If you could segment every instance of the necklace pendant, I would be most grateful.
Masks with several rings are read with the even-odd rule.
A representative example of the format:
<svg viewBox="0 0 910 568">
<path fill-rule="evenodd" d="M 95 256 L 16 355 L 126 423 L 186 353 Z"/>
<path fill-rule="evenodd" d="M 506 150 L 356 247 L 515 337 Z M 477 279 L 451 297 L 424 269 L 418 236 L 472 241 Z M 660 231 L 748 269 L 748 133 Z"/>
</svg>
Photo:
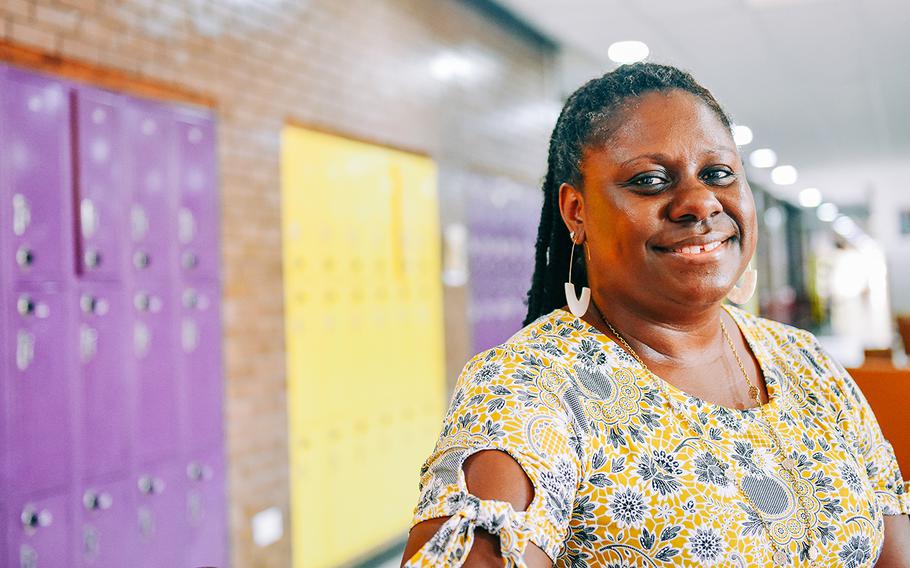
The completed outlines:
<svg viewBox="0 0 910 568">
<path fill-rule="evenodd" d="M 759 392 L 758 388 L 754 385 L 750 384 L 749 389 L 749 396 L 752 400 L 756 400 L 760 404 Z"/>
<path fill-rule="evenodd" d="M 817 546 L 813 545 L 809 547 L 808 552 L 808 557 L 811 561 L 815 561 L 818 558 L 819 554 L 819 550 Z"/>
<path fill-rule="evenodd" d="M 787 564 L 787 557 L 786 553 L 782 550 L 779 549 L 774 552 L 773 556 L 773 560 L 776 565 L 781 566 Z"/>
</svg>

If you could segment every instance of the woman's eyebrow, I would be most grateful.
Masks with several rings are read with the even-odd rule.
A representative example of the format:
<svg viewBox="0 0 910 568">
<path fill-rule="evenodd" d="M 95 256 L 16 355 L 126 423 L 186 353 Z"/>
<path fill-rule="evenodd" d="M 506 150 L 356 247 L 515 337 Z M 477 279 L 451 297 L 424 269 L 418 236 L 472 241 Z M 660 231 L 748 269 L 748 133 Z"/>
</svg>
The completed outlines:
<svg viewBox="0 0 910 568">
<path fill-rule="evenodd" d="M 669 161 L 670 157 L 663 153 L 658 152 L 656 153 L 648 153 L 639 155 L 629 159 L 621 163 L 619 167 L 623 167 L 636 161 L 647 158 L 657 162 L 665 161 Z M 720 147 L 703 151 L 699 154 L 701 157 L 708 156 L 718 156 L 728 154 L 736 155 L 736 152 L 730 148 L 724 147 Z"/>
</svg>

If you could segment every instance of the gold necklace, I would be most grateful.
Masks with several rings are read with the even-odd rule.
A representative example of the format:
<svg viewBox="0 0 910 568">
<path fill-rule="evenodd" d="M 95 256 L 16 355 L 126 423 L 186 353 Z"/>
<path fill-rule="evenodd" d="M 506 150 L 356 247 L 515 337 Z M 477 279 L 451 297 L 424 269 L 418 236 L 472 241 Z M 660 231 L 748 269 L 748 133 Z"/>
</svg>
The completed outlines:
<svg viewBox="0 0 910 568">
<path fill-rule="evenodd" d="M 784 445 L 775 429 L 765 415 L 765 410 L 760 398 L 759 389 L 750 379 L 721 318 L 720 323 L 722 333 L 731 350 L 744 378 L 749 386 L 749 395 L 757 403 L 765 429 L 771 434 L 778 449 L 786 458 L 780 463 L 790 477 L 791 487 L 795 486 L 795 474 L 796 462 L 791 458 L 786 456 Z M 591 301 L 600 318 L 624 347 L 650 376 L 652 381 L 657 387 L 675 415 L 677 411 L 662 384 L 663 380 L 650 370 L 637 353 L 603 315 L 596 303 Z M 736 486 L 745 502 L 747 502 L 760 522 L 774 550 L 772 557 L 776 565 L 785 565 L 788 558 L 786 552 L 780 548 L 771 536 L 771 531 L 751 497 L 744 489 L 741 480 Z M 808 543 L 807 556 L 813 564 L 819 555 L 819 549 L 813 542 L 813 531 L 806 504 L 803 497 L 798 491 L 794 490 L 802 510 L 800 516 L 804 521 Z M 688 417 L 683 416 L 676 418 L 685 422 L 696 435 L 704 450 L 720 462 L 708 443 L 704 440 L 701 428 L 694 428 Z"/>
</svg>

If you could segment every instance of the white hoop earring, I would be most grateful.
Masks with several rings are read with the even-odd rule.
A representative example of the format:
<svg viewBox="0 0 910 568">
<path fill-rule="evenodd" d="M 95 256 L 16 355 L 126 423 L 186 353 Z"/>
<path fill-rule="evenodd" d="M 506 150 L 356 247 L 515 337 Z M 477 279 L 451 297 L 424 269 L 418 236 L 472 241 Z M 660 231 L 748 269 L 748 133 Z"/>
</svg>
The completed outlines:
<svg viewBox="0 0 910 568">
<path fill-rule="evenodd" d="M 727 299 L 735 304 L 742 305 L 748 302 L 752 297 L 755 292 L 757 285 L 757 270 L 752 267 L 750 261 L 750 265 L 733 288 L 727 295 Z"/>
<path fill-rule="evenodd" d="M 570 254 L 569 271 L 568 280 L 565 284 L 565 293 L 568 307 L 573 315 L 580 318 L 587 312 L 590 303 L 591 293 L 589 287 L 583 287 L 580 299 L 576 295 L 575 286 L 571 282 L 572 265 L 574 257 L 574 249 L 576 245 L 574 232 L 570 232 L 570 237 L 572 241 L 572 248 Z"/>
</svg>

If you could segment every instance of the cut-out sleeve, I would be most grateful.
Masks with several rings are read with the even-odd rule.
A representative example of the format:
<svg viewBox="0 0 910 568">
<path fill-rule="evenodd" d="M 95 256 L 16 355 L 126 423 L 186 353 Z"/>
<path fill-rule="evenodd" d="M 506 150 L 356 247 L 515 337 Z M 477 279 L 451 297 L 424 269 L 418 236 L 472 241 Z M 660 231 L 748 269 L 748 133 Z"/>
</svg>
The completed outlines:
<svg viewBox="0 0 910 568">
<path fill-rule="evenodd" d="M 857 384 L 847 371 L 815 342 L 816 354 L 822 366 L 830 372 L 829 387 L 837 402 L 835 410 L 841 413 L 838 424 L 853 446 L 865 468 L 868 477 L 876 494 L 876 500 L 885 515 L 910 514 L 910 495 L 906 494 L 906 489 L 892 445 L 884 436 L 873 411 Z"/>
<path fill-rule="evenodd" d="M 499 537 L 502 554 L 507 566 L 525 566 L 522 557 L 530 541 L 554 560 L 563 546 L 584 461 L 581 439 L 577 437 L 557 394 L 562 375 L 534 352 L 498 347 L 477 355 L 466 366 L 460 376 L 435 449 L 421 470 L 419 499 L 412 525 L 434 518 L 450 517 L 437 532 L 405 565 L 410 566 L 461 566 L 473 545 L 475 529 L 480 528 Z M 533 485 L 534 496 L 526 511 L 515 511 L 510 503 L 494 500 L 481 500 L 468 491 L 462 466 L 468 457 L 482 450 L 498 450 L 509 454 L 521 467 Z"/>
</svg>

